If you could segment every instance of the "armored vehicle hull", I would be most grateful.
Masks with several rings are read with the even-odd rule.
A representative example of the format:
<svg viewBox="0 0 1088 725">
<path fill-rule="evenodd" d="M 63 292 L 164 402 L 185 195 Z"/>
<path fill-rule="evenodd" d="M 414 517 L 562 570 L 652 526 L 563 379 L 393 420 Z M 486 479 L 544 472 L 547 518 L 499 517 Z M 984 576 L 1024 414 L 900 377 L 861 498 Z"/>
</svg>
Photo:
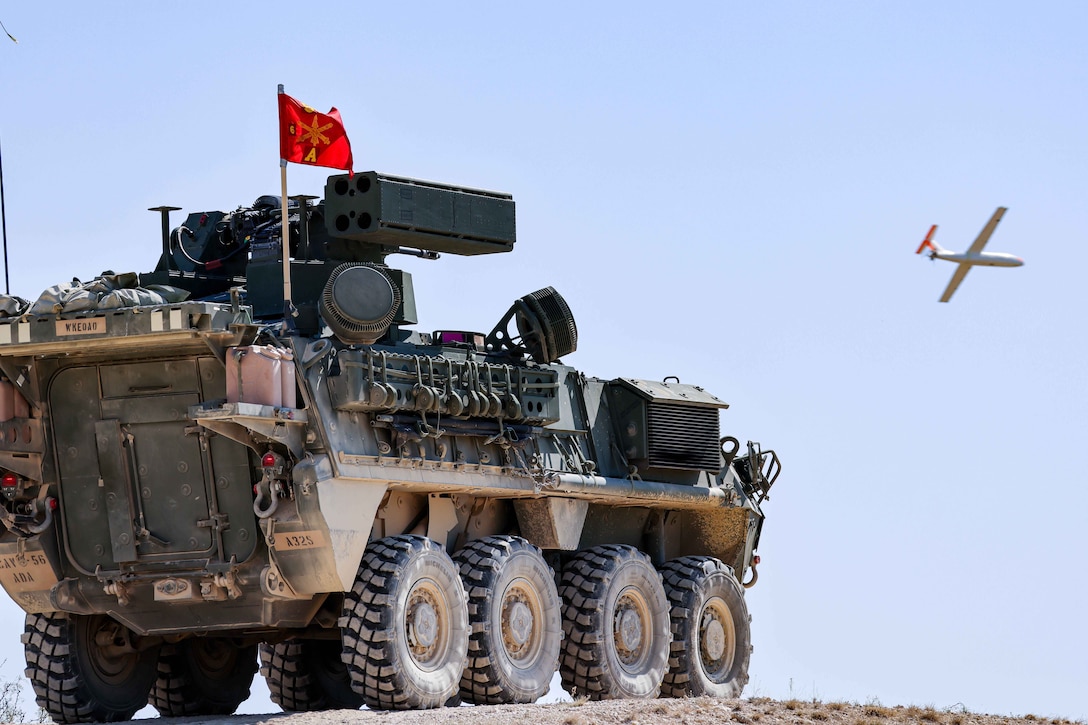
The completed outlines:
<svg viewBox="0 0 1088 725">
<path fill-rule="evenodd" d="M 330 178 L 323 203 L 295 202 L 285 225 L 270 202 L 234 211 L 197 213 L 172 232 L 163 207 L 163 252 L 157 269 L 129 287 L 188 292 L 199 299 L 104 307 L 101 285 L 89 296 L 63 293 L 0 321 L 0 519 L 0 584 L 26 612 L 26 670 L 41 706 L 59 723 L 126 719 L 148 702 L 168 716 L 228 714 L 247 698 L 258 664 L 275 702 L 288 711 L 354 707 L 401 709 L 438 707 L 457 700 L 475 703 L 531 702 L 545 693 L 556 669 L 568 691 L 593 698 L 739 695 L 746 681 L 750 646 L 744 587 L 754 583 L 763 501 L 780 468 L 775 453 L 719 435 L 719 398 L 680 381 L 596 380 L 559 361 L 577 346 L 577 328 L 563 298 L 549 287 L 519 299 L 491 333 L 408 331 L 417 320 L 410 275 L 385 265 L 388 254 L 475 254 L 508 251 L 514 246 L 513 201 L 506 195 L 370 173 Z M 286 267 L 298 294 L 276 296 Z M 293 253 L 284 266 L 280 241 L 287 237 Z"/>
</svg>

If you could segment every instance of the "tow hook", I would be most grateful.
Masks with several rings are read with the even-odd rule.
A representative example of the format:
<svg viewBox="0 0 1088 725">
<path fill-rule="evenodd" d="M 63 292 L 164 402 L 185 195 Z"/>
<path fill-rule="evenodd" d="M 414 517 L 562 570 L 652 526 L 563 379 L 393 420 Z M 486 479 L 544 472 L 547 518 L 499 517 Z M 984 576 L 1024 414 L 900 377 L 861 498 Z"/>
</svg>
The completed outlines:
<svg viewBox="0 0 1088 725">
<path fill-rule="evenodd" d="M 264 474 L 262 481 L 254 486 L 255 500 L 253 506 L 253 511 L 258 518 L 264 519 L 273 515 L 278 507 L 280 499 L 286 496 L 286 492 L 277 477 L 284 474 L 285 462 L 281 456 L 270 450 L 263 455 L 261 463 Z M 266 497 L 270 500 L 267 507 L 263 506 Z"/>
<path fill-rule="evenodd" d="M 44 510 L 44 516 L 41 522 L 27 527 L 28 531 L 32 534 L 36 535 L 44 532 L 52 525 L 53 521 L 54 511 L 58 506 L 57 500 L 52 497 L 48 497 L 43 501 L 40 499 L 34 503 L 35 514 L 40 510 Z"/>
<path fill-rule="evenodd" d="M 273 515 L 278 507 L 280 497 L 279 484 L 277 481 L 269 481 L 267 488 L 263 485 L 259 484 L 255 486 L 257 494 L 253 505 L 253 511 L 258 518 L 264 519 Z M 270 503 L 266 509 L 262 504 L 266 497 L 270 498 Z"/>
<path fill-rule="evenodd" d="M 751 572 L 751 578 L 746 582 L 742 582 L 742 586 L 746 589 L 753 587 L 757 583 L 758 579 L 757 565 L 760 563 L 760 556 L 754 555 L 750 566 Z"/>
</svg>

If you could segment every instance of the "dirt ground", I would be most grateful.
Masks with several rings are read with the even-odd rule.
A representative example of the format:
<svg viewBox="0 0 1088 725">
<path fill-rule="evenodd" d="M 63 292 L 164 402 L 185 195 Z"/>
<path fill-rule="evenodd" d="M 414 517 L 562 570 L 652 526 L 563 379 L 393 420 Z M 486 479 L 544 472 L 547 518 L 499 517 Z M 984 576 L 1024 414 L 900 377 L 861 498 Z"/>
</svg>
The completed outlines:
<svg viewBox="0 0 1088 725">
<path fill-rule="evenodd" d="M 926 707 L 803 701 L 799 700 L 777 701 L 764 698 L 721 700 L 699 698 L 683 700 L 634 700 L 503 706 L 480 706 L 409 712 L 379 712 L 342 710 L 299 714 L 244 715 L 218 718 L 179 718 L 154 721 L 167 725 L 206 723 L 213 725 L 504 725 L 512 723 L 532 723 L 536 725 L 645 725 L 660 723 L 680 725 L 718 725 L 725 723 L 748 725 L 1088 725 L 1082 722 L 1026 714 L 1021 717 L 975 714 L 958 709 L 940 710 Z"/>
</svg>

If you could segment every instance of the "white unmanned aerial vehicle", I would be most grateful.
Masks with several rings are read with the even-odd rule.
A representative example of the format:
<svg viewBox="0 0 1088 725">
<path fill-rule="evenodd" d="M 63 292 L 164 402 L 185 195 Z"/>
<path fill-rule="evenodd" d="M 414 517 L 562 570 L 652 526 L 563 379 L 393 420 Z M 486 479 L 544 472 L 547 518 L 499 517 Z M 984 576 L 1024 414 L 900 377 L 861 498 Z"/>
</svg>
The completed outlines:
<svg viewBox="0 0 1088 725">
<path fill-rule="evenodd" d="M 955 262 L 959 264 L 939 302 L 948 302 L 961 283 L 972 266 L 976 265 L 1006 267 L 1018 267 L 1024 264 L 1023 260 L 1011 254 L 986 252 L 982 251 L 1007 209 L 999 206 L 966 253 L 954 253 L 939 247 L 932 240 L 938 226 L 934 224 L 915 253 L 919 254 L 928 247 L 930 259 L 940 259 Z"/>
</svg>

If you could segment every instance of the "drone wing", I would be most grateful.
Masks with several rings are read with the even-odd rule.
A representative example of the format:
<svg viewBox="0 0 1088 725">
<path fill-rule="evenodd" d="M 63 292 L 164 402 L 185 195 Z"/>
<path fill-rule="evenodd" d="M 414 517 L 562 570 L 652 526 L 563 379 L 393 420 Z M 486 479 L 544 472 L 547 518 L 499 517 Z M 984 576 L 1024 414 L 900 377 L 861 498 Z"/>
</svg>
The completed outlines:
<svg viewBox="0 0 1088 725">
<path fill-rule="evenodd" d="M 967 254 L 971 255 L 978 254 L 987 243 L 1007 209 L 1004 207 L 998 207 L 969 249 Z"/>
<path fill-rule="evenodd" d="M 960 263 L 953 275 L 939 302 L 948 302 L 962 282 L 972 265 L 969 263 Z"/>
</svg>

